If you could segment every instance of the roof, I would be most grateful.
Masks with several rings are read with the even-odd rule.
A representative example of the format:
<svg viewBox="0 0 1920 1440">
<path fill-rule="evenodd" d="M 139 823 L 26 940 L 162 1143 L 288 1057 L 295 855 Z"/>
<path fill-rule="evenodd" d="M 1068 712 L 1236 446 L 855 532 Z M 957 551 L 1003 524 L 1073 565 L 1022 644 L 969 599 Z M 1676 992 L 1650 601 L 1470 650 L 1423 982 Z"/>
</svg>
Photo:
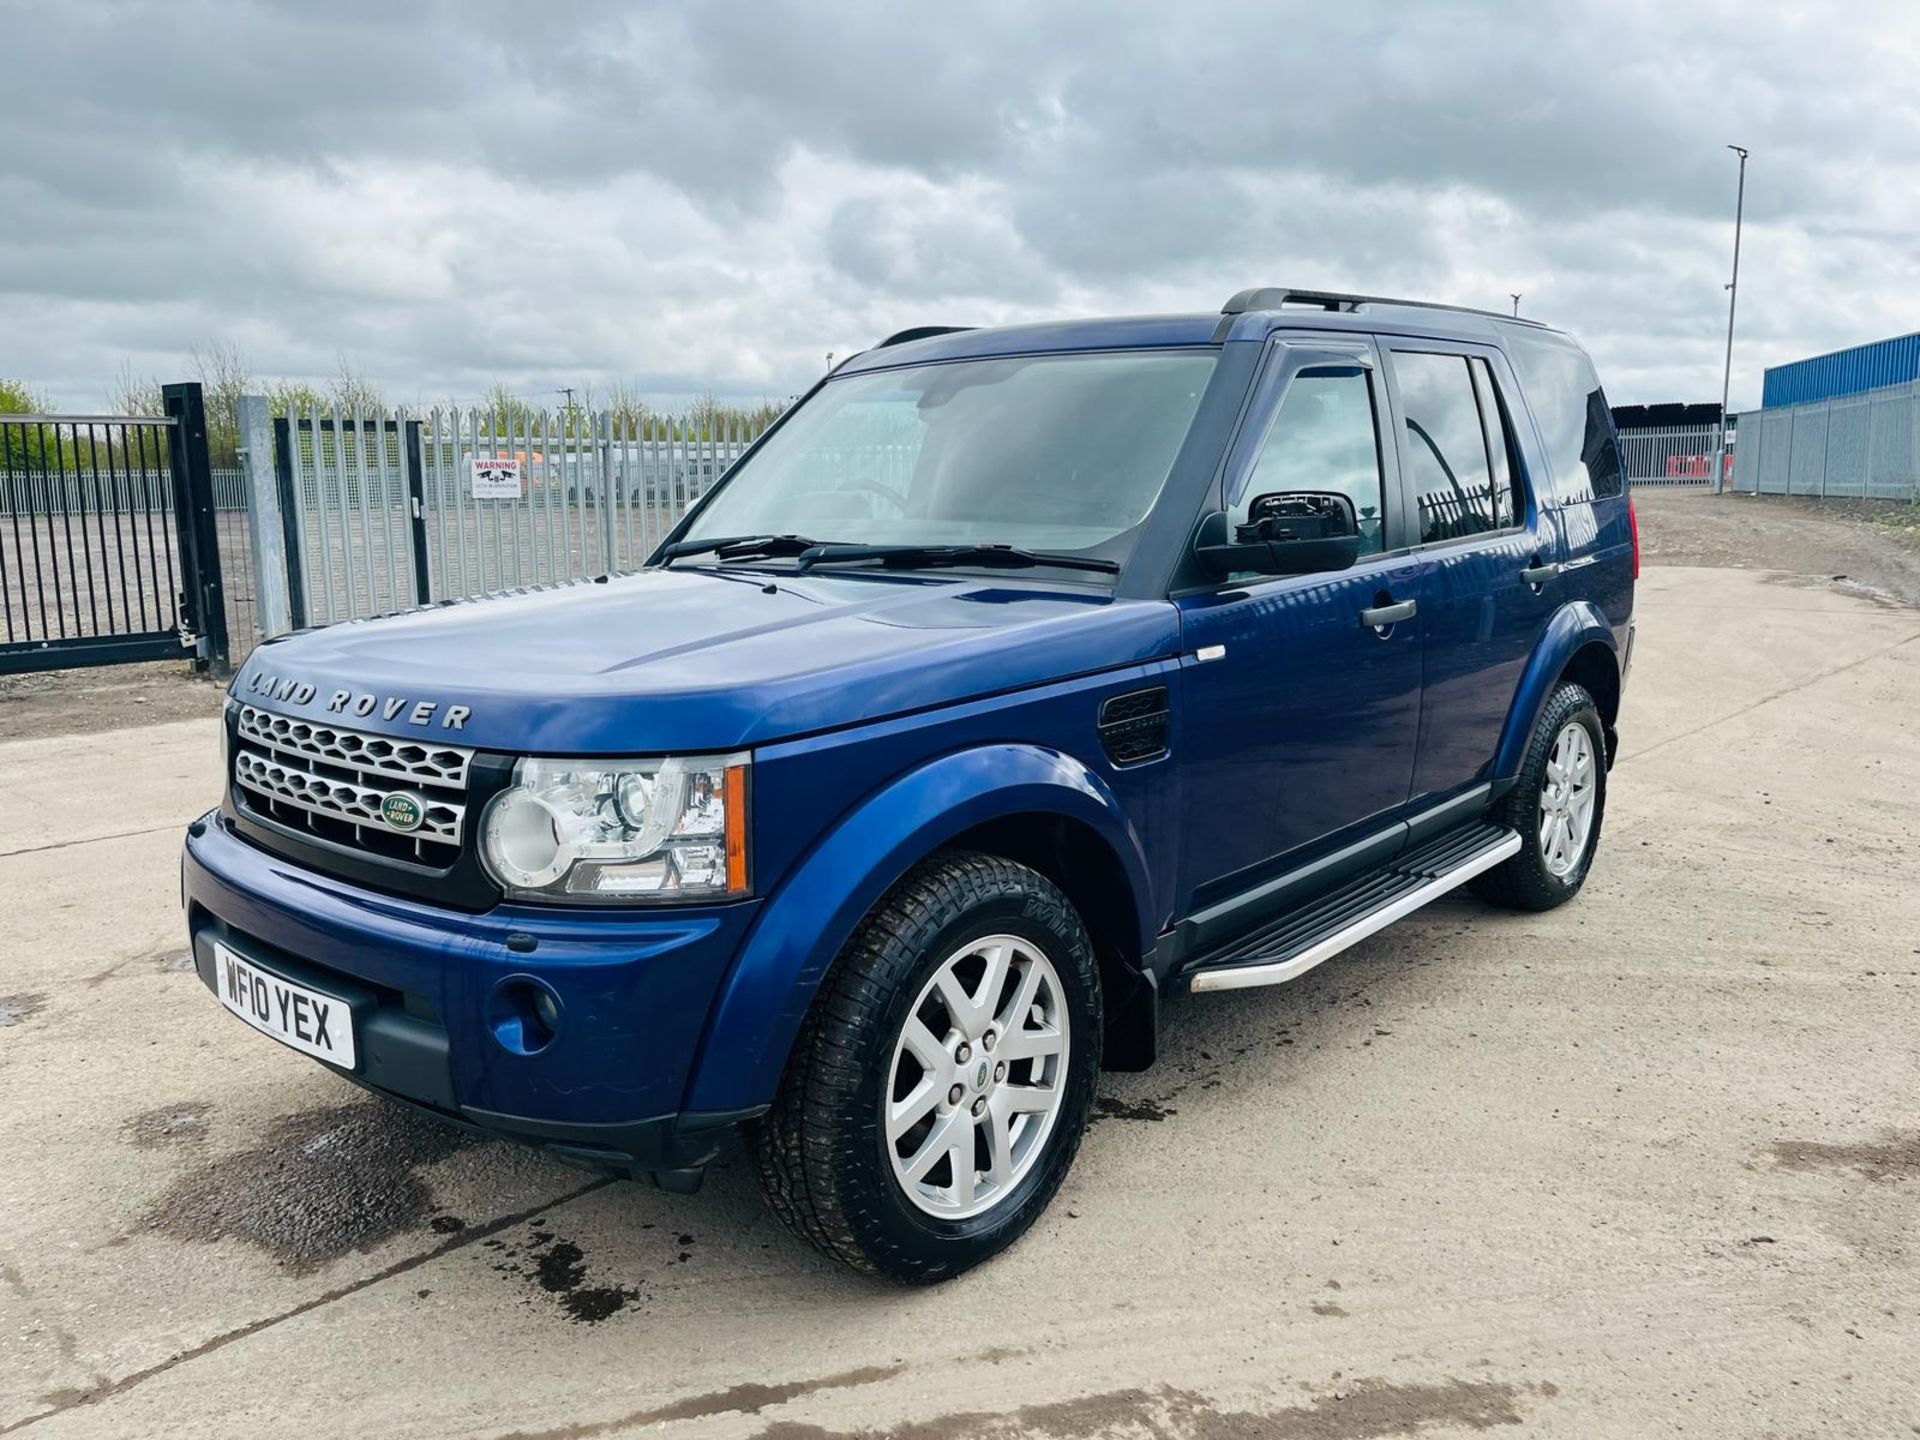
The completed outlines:
<svg viewBox="0 0 1920 1440">
<path fill-rule="evenodd" d="M 1223 342 L 1262 341 L 1276 329 L 1376 332 L 1497 342 L 1499 330 L 1510 326 L 1542 331 L 1540 324 L 1481 311 L 1381 298 L 1266 289 L 1239 292 L 1222 312 L 1090 318 L 982 328 L 917 327 L 845 360 L 835 373 L 854 373 L 930 362 L 1020 354 L 1207 345 Z M 1305 301 L 1280 305 L 1283 296 Z M 1324 302 L 1340 302 L 1342 308 L 1328 308 Z"/>
<path fill-rule="evenodd" d="M 1846 348 L 1767 369 L 1763 378 L 1763 408 L 1812 402 L 1920 380 L 1920 332 Z"/>
</svg>

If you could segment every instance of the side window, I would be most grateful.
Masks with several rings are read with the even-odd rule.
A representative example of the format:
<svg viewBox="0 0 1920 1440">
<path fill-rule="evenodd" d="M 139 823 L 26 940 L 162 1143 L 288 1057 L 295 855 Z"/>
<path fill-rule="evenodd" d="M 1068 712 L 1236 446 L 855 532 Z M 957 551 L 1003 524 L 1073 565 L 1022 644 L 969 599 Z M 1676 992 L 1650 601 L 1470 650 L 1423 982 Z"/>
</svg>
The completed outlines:
<svg viewBox="0 0 1920 1440">
<path fill-rule="evenodd" d="M 1489 456 L 1471 369 L 1465 356 L 1394 350 L 1392 355 L 1406 433 L 1407 483 L 1417 505 L 1421 545 L 1486 533 L 1499 528 Z"/>
<path fill-rule="evenodd" d="M 1292 378 L 1256 463 L 1230 510 L 1231 523 L 1244 523 L 1253 497 L 1278 492 L 1317 491 L 1342 493 L 1352 501 L 1358 522 L 1362 556 L 1384 550 L 1382 479 L 1370 375 L 1364 368 L 1343 366 L 1306 369 Z"/>
<path fill-rule="evenodd" d="M 1515 326 L 1507 331 L 1507 351 L 1544 438 L 1557 496 L 1563 503 L 1576 504 L 1622 494 L 1624 475 L 1607 401 L 1590 359 L 1575 343 L 1553 332 Z"/>
<path fill-rule="evenodd" d="M 1516 525 L 1525 514 L 1525 502 L 1519 488 L 1519 474 L 1506 411 L 1488 361 L 1474 357 L 1470 363 L 1491 462 L 1496 526 L 1502 530 Z"/>
</svg>

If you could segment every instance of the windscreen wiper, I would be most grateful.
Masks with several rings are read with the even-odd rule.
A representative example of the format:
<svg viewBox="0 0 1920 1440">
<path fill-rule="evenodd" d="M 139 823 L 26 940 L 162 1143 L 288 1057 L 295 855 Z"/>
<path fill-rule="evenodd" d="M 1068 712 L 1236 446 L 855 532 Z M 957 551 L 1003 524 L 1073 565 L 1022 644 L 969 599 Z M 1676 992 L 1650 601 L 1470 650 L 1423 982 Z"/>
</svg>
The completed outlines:
<svg viewBox="0 0 1920 1440">
<path fill-rule="evenodd" d="M 663 558 L 669 562 L 682 557 L 703 554 L 715 554 L 720 560 L 796 556 L 836 544 L 793 534 L 728 536 L 676 542 L 663 548 Z"/>
<path fill-rule="evenodd" d="M 929 568 L 945 566 L 977 566 L 987 568 L 1027 568 L 1041 566 L 1104 573 L 1118 573 L 1121 567 L 1116 561 L 1088 556 L 1029 550 L 1009 545 L 987 544 L 961 544 L 941 545 L 919 544 L 879 545 L 821 544 L 799 553 L 797 568 L 802 573 L 822 563 L 873 561 L 892 568 Z"/>
</svg>

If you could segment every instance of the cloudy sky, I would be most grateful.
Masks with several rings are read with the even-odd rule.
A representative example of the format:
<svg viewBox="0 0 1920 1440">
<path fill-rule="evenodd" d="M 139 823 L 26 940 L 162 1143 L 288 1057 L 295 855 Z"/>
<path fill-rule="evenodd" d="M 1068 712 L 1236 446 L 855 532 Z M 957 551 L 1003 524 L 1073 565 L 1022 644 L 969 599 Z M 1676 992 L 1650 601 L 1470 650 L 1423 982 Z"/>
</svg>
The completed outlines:
<svg viewBox="0 0 1920 1440">
<path fill-rule="evenodd" d="M 784 396 L 892 328 L 1122 311 L 1214 308 L 1248 283 L 1359 289 L 1505 309 L 1519 290 L 1523 312 L 1572 330 L 1594 351 L 1616 402 L 1718 398 L 1737 142 L 1751 147 L 1734 403 L 1757 403 L 1762 365 L 1920 327 L 1920 5 L 1897 3 L 1261 3 L 745 3 L 681 5 L 394 0 L 275 4 L 0 0 L 9 58 L 0 92 L 0 367 L 69 408 L 103 404 L 117 371 L 182 379 L 195 346 L 237 344 L 260 375 L 325 379 L 345 359 L 399 400 L 472 399 L 496 376 L 528 395 L 622 380 L 654 395 Z"/>
</svg>

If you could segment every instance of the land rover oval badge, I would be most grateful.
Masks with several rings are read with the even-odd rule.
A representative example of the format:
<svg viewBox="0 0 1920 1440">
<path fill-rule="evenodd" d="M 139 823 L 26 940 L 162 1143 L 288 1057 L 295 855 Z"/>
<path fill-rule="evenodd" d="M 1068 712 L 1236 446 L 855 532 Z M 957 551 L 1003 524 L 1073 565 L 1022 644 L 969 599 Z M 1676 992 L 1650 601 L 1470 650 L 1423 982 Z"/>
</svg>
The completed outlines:
<svg viewBox="0 0 1920 1440">
<path fill-rule="evenodd" d="M 409 832 L 419 829 L 425 818 L 424 802 L 419 796 L 406 792 L 396 792 L 386 796 L 382 802 L 381 811 L 382 817 L 390 828 L 404 832 Z"/>
</svg>

